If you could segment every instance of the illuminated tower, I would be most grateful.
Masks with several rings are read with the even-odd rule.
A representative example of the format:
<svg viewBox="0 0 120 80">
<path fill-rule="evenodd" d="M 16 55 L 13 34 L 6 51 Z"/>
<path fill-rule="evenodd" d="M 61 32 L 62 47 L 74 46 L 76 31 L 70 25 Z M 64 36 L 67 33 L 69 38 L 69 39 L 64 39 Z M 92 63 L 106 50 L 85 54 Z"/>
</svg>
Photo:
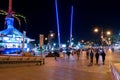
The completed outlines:
<svg viewBox="0 0 120 80">
<path fill-rule="evenodd" d="M 0 31 L 0 34 L 7 35 L 13 35 L 18 36 L 22 36 L 22 33 L 17 30 L 14 26 L 13 23 L 14 25 L 14 18 L 18 20 L 19 23 L 20 20 L 16 17 L 21 15 L 14 14 L 16 13 L 12 11 L 12 0 L 9 0 L 9 4 L 8 11 L 0 10 L 1 13 L 5 13 L 2 15 L 6 15 L 5 20 L 5 24 L 7 25 L 7 29 L 6 29 L 2 31 Z"/>
<path fill-rule="evenodd" d="M 12 11 L 12 0 L 9 0 L 9 6 L 8 11 L 0 10 L 0 15 L 5 15 L 6 16 L 5 19 L 5 24 L 7 25 L 7 29 L 0 31 L 0 46 L 2 46 L 3 47 L 5 52 L 3 53 L 8 53 L 6 54 L 17 52 L 21 50 L 21 48 L 24 48 L 26 51 L 28 48 L 28 44 L 31 39 L 25 36 L 25 32 L 24 31 L 24 35 L 19 31 L 15 28 L 13 24 L 14 24 L 14 20 L 15 18 L 18 22 L 20 26 L 20 19 L 17 17 L 20 17 L 24 19 L 25 23 L 26 23 L 25 17 L 19 14 L 16 14 L 16 13 Z M 24 40 L 23 38 L 24 36 Z M 24 47 L 23 45 L 24 43 Z"/>
<path fill-rule="evenodd" d="M 19 24 L 20 22 L 20 21 L 18 17 L 22 16 L 21 15 L 15 14 L 16 13 L 12 11 L 12 0 L 9 0 L 9 4 L 8 11 L 0 10 L 0 12 L 2 15 L 6 15 L 5 20 L 5 24 L 7 25 L 7 29 L 6 29 L 2 31 L 0 31 L 0 34 L 5 35 L 9 35 L 22 36 L 22 33 L 17 30 L 14 26 L 13 23 L 14 25 L 14 18 L 18 20 Z M 24 18 L 23 15 L 22 17 Z"/>
<path fill-rule="evenodd" d="M 9 0 L 9 6 L 8 13 L 5 19 L 7 26 L 7 28 L 11 29 L 9 28 L 15 28 L 13 26 L 14 18 L 12 18 L 12 12 L 13 14 L 12 7 L 12 0 Z"/>
</svg>

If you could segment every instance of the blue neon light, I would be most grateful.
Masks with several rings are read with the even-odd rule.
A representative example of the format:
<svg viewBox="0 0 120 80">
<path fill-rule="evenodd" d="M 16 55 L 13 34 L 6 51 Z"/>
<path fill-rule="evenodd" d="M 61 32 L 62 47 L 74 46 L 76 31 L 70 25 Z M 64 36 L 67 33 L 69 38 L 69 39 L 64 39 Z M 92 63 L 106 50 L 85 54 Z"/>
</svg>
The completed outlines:
<svg viewBox="0 0 120 80">
<path fill-rule="evenodd" d="M 70 31 L 70 44 L 71 46 L 72 38 L 72 31 L 73 19 L 73 5 L 71 8 L 71 18 Z"/>
<path fill-rule="evenodd" d="M 56 12 L 57 25 L 58 35 L 58 42 L 60 48 L 60 32 L 59 25 L 58 12 L 57 0 L 55 0 Z"/>
</svg>

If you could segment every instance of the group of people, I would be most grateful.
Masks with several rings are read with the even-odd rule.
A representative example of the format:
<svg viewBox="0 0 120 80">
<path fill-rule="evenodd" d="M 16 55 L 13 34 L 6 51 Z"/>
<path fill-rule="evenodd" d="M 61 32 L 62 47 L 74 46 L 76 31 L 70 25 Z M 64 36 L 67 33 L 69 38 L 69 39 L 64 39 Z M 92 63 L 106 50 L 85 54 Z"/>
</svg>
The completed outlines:
<svg viewBox="0 0 120 80">
<path fill-rule="evenodd" d="M 70 55 L 72 55 L 76 54 L 77 56 L 78 61 L 80 57 L 80 54 L 83 52 L 81 51 L 85 51 L 87 59 L 90 60 L 90 63 L 93 64 L 93 60 L 95 56 L 96 62 L 97 65 L 99 62 L 99 58 L 101 55 L 102 59 L 103 66 L 105 63 L 105 58 L 106 54 L 104 49 L 102 48 L 87 48 L 89 49 L 86 49 L 82 50 L 84 49 L 73 50 L 72 52 L 69 50 L 67 50 L 65 54 L 68 56 L 68 60 L 70 57 Z M 55 60 L 57 60 L 57 54 L 60 52 L 56 51 L 54 52 L 55 54 Z"/>
<path fill-rule="evenodd" d="M 76 54 L 78 58 L 79 61 L 80 54 L 84 51 L 86 53 L 86 57 L 89 61 L 90 58 L 90 63 L 93 64 L 93 60 L 95 56 L 96 62 L 97 65 L 99 61 L 99 58 L 101 55 L 102 59 L 103 66 L 105 63 L 105 59 L 106 53 L 104 49 L 105 48 L 89 48 L 87 49 L 80 49 L 73 51 L 75 55 Z"/>
<path fill-rule="evenodd" d="M 90 63 L 93 64 L 93 59 L 95 55 L 96 60 L 96 64 L 98 64 L 99 58 L 101 55 L 102 59 L 103 66 L 105 63 L 105 58 L 106 54 L 104 49 L 103 48 L 99 48 L 95 49 L 91 48 L 89 53 L 86 53 L 87 57 L 90 56 Z"/>
</svg>

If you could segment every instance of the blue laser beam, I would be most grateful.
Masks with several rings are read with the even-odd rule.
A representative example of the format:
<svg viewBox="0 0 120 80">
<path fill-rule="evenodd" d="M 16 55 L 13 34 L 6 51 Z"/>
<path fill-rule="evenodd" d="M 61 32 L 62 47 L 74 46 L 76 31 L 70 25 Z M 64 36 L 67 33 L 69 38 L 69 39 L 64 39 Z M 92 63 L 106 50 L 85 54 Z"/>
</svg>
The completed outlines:
<svg viewBox="0 0 120 80">
<path fill-rule="evenodd" d="M 58 36 L 58 43 L 60 49 L 60 29 L 59 24 L 58 11 L 57 0 L 55 0 L 56 13 L 57 26 Z"/>
<path fill-rule="evenodd" d="M 73 20 L 73 5 L 71 8 L 71 17 L 70 30 L 70 44 L 71 46 L 72 36 L 72 32 Z"/>
</svg>

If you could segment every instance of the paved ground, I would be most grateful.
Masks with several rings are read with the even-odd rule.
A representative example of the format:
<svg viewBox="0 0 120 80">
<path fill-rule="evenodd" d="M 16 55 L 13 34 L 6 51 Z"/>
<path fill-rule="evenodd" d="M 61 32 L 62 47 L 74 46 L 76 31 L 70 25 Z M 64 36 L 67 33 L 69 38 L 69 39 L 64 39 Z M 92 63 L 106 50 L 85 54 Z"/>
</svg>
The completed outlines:
<svg viewBox="0 0 120 80">
<path fill-rule="evenodd" d="M 112 80 L 112 75 L 110 69 L 110 65 L 108 65 L 112 62 L 116 63 L 119 62 L 119 56 L 114 55 L 110 53 L 107 53 L 105 64 L 106 65 L 102 65 L 101 59 L 100 57 L 99 64 L 100 65 L 96 65 L 94 60 L 94 64 L 92 65 L 89 64 L 89 60 L 87 60 L 85 54 L 80 55 L 80 59 L 78 61 L 76 56 L 71 56 L 69 60 L 67 56 L 64 58 L 58 58 L 57 61 L 52 58 L 46 58 L 45 65 L 37 66 L 33 64 L 31 65 L 21 65 L 23 66 L 16 65 L 12 66 L 8 65 L 0 65 L 0 80 Z"/>
</svg>

